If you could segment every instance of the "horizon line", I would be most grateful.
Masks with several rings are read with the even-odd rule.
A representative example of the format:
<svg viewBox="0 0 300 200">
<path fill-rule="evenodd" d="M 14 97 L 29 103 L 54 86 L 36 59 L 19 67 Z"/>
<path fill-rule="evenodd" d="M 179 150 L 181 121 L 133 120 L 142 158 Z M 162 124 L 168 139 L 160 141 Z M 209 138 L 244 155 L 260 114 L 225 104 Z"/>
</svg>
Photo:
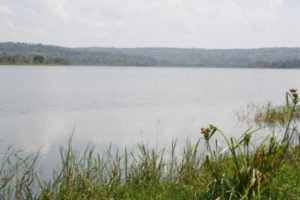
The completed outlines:
<svg viewBox="0 0 300 200">
<path fill-rule="evenodd" d="M 212 50 L 248 50 L 267 49 L 286 48 L 300 48 L 300 46 L 278 46 L 264 47 L 242 48 L 238 47 L 232 48 L 215 48 L 195 47 L 182 47 L 154 46 L 149 46 L 137 47 L 139 46 L 133 47 L 125 47 L 105 46 L 72 46 L 74 47 L 62 45 L 52 44 L 37 42 L 30 42 L 10 41 L 0 41 L 0 44 L 7 43 L 22 44 L 35 45 L 39 45 L 56 47 L 74 49 L 94 48 L 105 48 L 124 49 L 143 49 L 152 48 L 171 49 L 193 49 Z"/>
</svg>

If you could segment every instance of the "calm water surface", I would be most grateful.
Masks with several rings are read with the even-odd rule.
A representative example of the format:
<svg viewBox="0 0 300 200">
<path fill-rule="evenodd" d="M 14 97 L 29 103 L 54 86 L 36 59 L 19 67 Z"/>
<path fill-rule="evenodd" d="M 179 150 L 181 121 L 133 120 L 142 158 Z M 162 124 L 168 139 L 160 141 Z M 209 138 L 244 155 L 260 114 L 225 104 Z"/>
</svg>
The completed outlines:
<svg viewBox="0 0 300 200">
<path fill-rule="evenodd" d="M 74 131 L 74 140 L 79 146 L 91 141 L 99 147 L 104 147 L 111 143 L 121 146 L 131 146 L 141 141 L 150 145 L 163 145 L 176 138 L 181 142 L 188 138 L 195 139 L 199 137 L 199 129 L 210 123 L 216 125 L 230 135 L 238 134 L 243 129 L 236 122 L 233 110 L 246 106 L 248 102 L 261 103 L 271 101 L 278 103 L 283 102 L 285 91 L 291 88 L 300 88 L 300 70 L 264 69 L 226 69 L 204 68 L 165 68 L 143 67 L 101 67 L 79 66 L 0 66 L 0 130 L 2 146 L 13 144 L 27 152 L 40 151 L 45 156 L 50 156 L 56 147 L 64 144 Z"/>
</svg>

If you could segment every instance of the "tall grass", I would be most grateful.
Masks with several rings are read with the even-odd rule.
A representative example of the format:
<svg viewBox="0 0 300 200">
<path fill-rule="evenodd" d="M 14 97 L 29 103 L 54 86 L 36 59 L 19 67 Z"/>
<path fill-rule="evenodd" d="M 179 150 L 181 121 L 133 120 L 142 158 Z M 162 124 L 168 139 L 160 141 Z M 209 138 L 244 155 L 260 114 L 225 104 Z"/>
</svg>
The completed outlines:
<svg viewBox="0 0 300 200">
<path fill-rule="evenodd" d="M 275 134 L 274 132 L 259 143 L 253 142 L 252 137 L 260 132 L 248 130 L 241 134 L 240 138 L 229 138 L 218 128 L 212 125 L 201 130 L 202 137 L 196 141 L 187 141 L 185 146 L 180 149 L 175 141 L 168 147 L 157 150 L 157 148 L 150 148 L 142 144 L 138 145 L 138 152 L 131 152 L 126 149 L 122 150 L 113 150 L 111 146 L 102 154 L 95 153 L 93 144 L 88 144 L 84 151 L 80 151 L 73 147 L 71 138 L 66 147 L 60 149 L 60 168 L 53 170 L 53 179 L 47 180 L 42 179 L 37 171 L 36 166 L 39 158 L 38 154 L 29 156 L 25 156 L 11 148 L 1 156 L 0 179 L 0 199 L 40 199 L 44 200 L 103 199 L 246 199 L 300 199 L 300 136 L 297 130 L 293 125 L 293 119 L 299 99 L 295 90 L 291 90 L 287 95 L 289 103 L 289 119 L 284 132 Z M 218 134 L 223 138 L 226 145 L 222 146 L 217 142 L 212 146 L 212 139 Z M 283 137 L 277 137 L 281 133 Z"/>
</svg>

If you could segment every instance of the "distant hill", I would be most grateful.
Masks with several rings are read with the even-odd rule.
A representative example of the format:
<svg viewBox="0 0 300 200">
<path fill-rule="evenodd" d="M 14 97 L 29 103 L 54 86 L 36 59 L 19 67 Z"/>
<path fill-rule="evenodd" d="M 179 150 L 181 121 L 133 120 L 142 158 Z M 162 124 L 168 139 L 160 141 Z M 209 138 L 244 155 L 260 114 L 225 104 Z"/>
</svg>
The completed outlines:
<svg viewBox="0 0 300 200">
<path fill-rule="evenodd" d="M 105 48 L 99 47 L 77 48 L 69 48 L 49 45 L 5 42 L 0 44 L 0 64 L 38 64 L 77 65 L 96 65 L 119 66 L 183 66 L 206 67 L 253 67 L 262 68 L 266 67 L 271 68 L 300 68 L 300 48 L 272 48 L 250 49 L 209 49 L 187 48 Z"/>
</svg>

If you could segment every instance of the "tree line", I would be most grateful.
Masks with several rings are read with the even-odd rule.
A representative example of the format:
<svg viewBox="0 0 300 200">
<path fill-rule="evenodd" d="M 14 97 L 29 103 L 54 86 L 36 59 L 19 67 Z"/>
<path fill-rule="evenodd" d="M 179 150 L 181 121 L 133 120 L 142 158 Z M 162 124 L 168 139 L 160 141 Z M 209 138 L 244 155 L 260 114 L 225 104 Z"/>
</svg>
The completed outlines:
<svg viewBox="0 0 300 200">
<path fill-rule="evenodd" d="M 24 54 L 26 55 L 18 54 L 7 54 L 6 52 L 2 52 L 4 53 L 0 54 L 0 64 L 51 64 L 66 65 L 71 64 L 71 62 L 65 59 L 61 58 L 46 57 L 42 55 L 33 55 L 35 54 L 30 55 Z"/>
<path fill-rule="evenodd" d="M 69 48 L 50 45 L 6 42 L 7 43 L 0 43 L 0 64 L 40 64 L 91 65 L 120 66 L 177 66 L 208 67 L 229 67 L 238 68 L 242 67 L 261 68 L 300 68 L 300 48 L 272 48 L 250 49 L 220 49 L 180 48 L 111 48 L 98 47 L 78 48 Z"/>
</svg>

